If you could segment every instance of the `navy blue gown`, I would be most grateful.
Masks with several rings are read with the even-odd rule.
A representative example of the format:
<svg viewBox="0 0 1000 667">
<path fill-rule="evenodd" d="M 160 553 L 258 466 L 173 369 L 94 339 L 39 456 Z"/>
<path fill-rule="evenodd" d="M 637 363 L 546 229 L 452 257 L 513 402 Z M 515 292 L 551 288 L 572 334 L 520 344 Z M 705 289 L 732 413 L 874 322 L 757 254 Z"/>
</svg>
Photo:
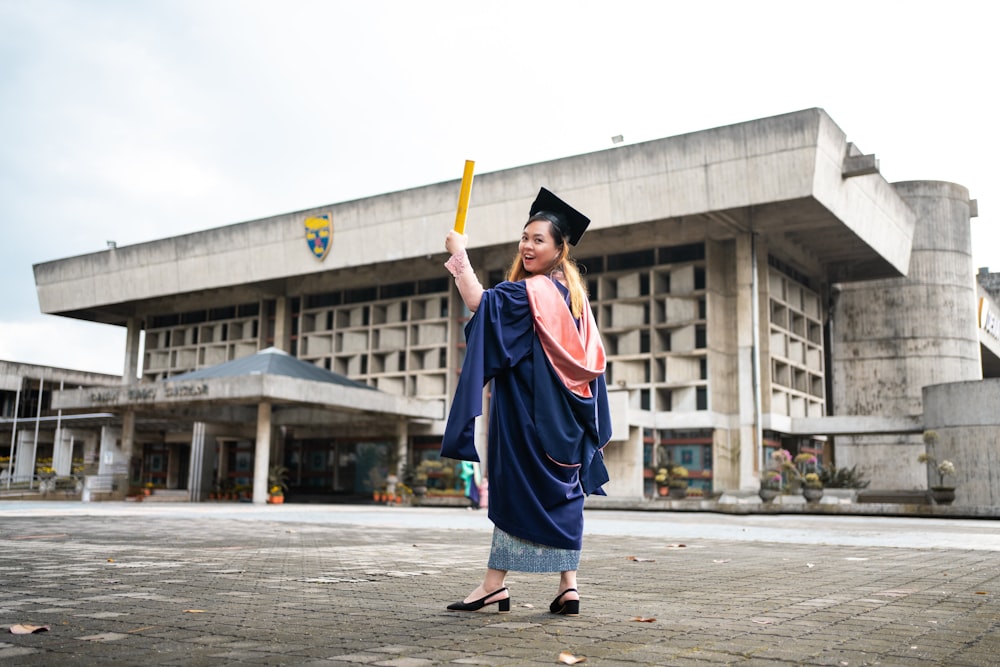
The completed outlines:
<svg viewBox="0 0 1000 667">
<path fill-rule="evenodd" d="M 561 549 L 582 549 L 584 498 L 590 493 L 605 495 L 602 486 L 609 480 L 601 449 L 610 439 L 611 427 L 605 380 L 603 373 L 590 382 L 591 397 L 583 398 L 569 391 L 555 373 L 535 333 L 532 314 L 524 282 L 507 282 L 485 291 L 480 306 L 466 327 L 467 348 L 462 371 L 443 437 L 441 455 L 453 459 L 479 461 L 474 442 L 474 419 L 482 413 L 482 388 L 492 380 L 488 437 L 489 517 L 497 528 L 521 539 Z M 557 283 L 567 301 L 567 314 L 570 318 L 567 289 Z"/>
</svg>

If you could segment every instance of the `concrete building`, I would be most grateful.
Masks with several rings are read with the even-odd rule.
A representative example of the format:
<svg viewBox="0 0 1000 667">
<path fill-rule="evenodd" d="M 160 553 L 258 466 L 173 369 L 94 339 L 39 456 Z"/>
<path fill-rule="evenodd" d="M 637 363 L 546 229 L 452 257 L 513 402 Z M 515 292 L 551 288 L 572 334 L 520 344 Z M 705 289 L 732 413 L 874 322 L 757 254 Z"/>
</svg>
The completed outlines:
<svg viewBox="0 0 1000 667">
<path fill-rule="evenodd" d="M 0 492 L 22 489 L 35 490 L 50 479 L 75 477 L 79 480 L 85 474 L 97 475 L 101 467 L 99 452 L 104 442 L 109 448 L 119 432 L 120 419 L 114 414 L 106 412 L 77 412 L 65 414 L 51 405 L 54 392 L 72 388 L 117 386 L 121 384 L 121 377 L 31 364 L 0 361 L 0 437 L 3 443 L 0 447 Z"/>
<path fill-rule="evenodd" d="M 608 352 L 614 435 L 606 453 L 615 497 L 651 495 L 653 470 L 666 458 L 692 471 L 692 486 L 707 492 L 753 491 L 771 449 L 816 452 L 829 464 L 859 466 L 878 488 L 927 488 L 927 471 L 917 460 L 932 403 L 934 428 L 948 436 L 950 397 L 981 407 L 954 426 L 977 429 L 977 444 L 951 437 L 943 454 L 954 457 L 998 439 L 1000 420 L 995 385 L 982 382 L 984 368 L 994 375 L 1000 348 L 980 318 L 979 299 L 996 300 L 977 288 L 971 262 L 970 222 L 977 204 L 960 185 L 930 181 L 890 184 L 880 175 L 876 157 L 859 150 L 823 110 L 809 110 L 476 176 L 468 220 L 471 260 L 486 286 L 501 280 L 537 188 L 543 184 L 592 217 L 592 226 L 577 250 Z M 278 460 L 292 470 L 292 487 L 299 493 L 358 495 L 396 466 L 435 457 L 462 356 L 466 311 L 443 265 L 443 238 L 453 222 L 459 182 L 451 181 L 35 265 L 36 284 L 42 312 L 128 327 L 124 386 L 114 391 L 60 391 L 52 404 L 65 412 L 108 412 L 121 419 L 121 458 L 133 460 L 172 443 L 184 450 L 195 500 L 237 468 L 262 503 L 268 463 Z M 324 393 L 316 381 L 296 378 L 293 386 L 249 388 L 251 376 L 208 382 L 196 374 L 274 347 L 329 374 L 373 389 L 345 386 Z M 958 503 L 997 504 L 1000 483 L 981 479 L 981 467 L 961 471 Z M 149 421 L 164 425 L 156 435 L 136 436 Z"/>
</svg>

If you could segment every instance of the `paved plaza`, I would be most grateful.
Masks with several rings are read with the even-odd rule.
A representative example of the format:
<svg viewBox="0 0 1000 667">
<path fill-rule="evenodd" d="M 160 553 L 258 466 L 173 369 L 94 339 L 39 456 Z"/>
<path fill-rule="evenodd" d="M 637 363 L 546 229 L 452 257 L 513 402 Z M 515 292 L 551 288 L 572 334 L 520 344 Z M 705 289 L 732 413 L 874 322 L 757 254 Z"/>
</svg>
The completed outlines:
<svg viewBox="0 0 1000 667">
<path fill-rule="evenodd" d="M 554 665 L 563 653 L 587 659 L 584 665 L 700 665 L 971 666 L 1000 665 L 1000 525 L 995 521 L 806 516 L 743 516 L 590 510 L 580 573 L 581 616 L 564 618 L 547 613 L 558 577 L 510 573 L 511 614 L 448 612 L 444 606 L 465 596 L 480 579 L 489 549 L 490 525 L 484 513 L 459 509 L 396 507 L 119 503 L 57 503 L 0 501 L 0 664 L 37 666 L 368 665 L 414 667 L 429 665 Z M 26 635 L 8 632 L 15 625 L 48 626 L 48 630 Z"/>
</svg>

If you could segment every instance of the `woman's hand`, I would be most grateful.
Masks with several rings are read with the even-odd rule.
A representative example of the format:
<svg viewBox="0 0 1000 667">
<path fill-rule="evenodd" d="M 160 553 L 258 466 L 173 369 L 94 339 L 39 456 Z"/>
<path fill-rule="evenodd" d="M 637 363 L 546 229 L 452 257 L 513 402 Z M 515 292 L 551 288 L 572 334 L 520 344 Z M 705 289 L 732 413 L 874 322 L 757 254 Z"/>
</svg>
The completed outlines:
<svg viewBox="0 0 1000 667">
<path fill-rule="evenodd" d="M 446 237 L 445 244 L 446 250 L 452 255 L 463 252 L 466 249 L 468 241 L 468 236 L 451 229 Z"/>
</svg>

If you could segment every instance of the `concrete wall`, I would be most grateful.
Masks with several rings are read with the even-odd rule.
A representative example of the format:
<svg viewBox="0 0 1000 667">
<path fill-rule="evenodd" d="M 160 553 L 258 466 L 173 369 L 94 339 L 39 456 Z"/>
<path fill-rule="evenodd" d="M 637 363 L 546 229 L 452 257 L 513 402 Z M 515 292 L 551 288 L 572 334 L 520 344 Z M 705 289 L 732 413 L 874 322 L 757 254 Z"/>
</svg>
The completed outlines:
<svg viewBox="0 0 1000 667">
<path fill-rule="evenodd" d="M 908 182 L 895 185 L 900 194 L 915 211 L 917 218 L 908 274 L 905 278 L 842 284 L 834 305 L 832 345 L 833 411 L 837 415 L 919 416 L 923 411 L 923 386 L 982 378 L 976 317 L 976 289 L 971 257 L 970 205 L 968 191 L 959 185 L 940 182 Z M 837 466 L 858 466 L 872 481 L 872 488 L 925 488 L 925 474 L 915 458 L 924 450 L 920 436 L 837 437 Z"/>
<path fill-rule="evenodd" d="M 937 431 L 939 439 L 936 445 L 928 451 L 937 461 L 948 460 L 954 463 L 956 470 L 955 477 L 945 479 L 956 487 L 956 505 L 1000 506 L 1000 435 L 1000 378 L 980 381 L 963 382 L 925 387 L 923 391 L 924 419 L 926 429 Z M 935 479 L 929 479 L 928 483 L 936 483 Z"/>
<path fill-rule="evenodd" d="M 470 250 L 504 245 L 512 248 L 538 186 L 543 183 L 592 217 L 590 235 L 625 226 L 794 201 L 806 202 L 810 212 L 797 220 L 820 224 L 829 232 L 823 245 L 842 239 L 887 275 L 906 268 L 913 217 L 891 186 L 879 174 L 844 179 L 843 170 L 848 145 L 843 131 L 820 109 L 809 110 L 477 176 L 469 213 Z M 299 279 L 303 290 L 323 291 L 322 274 L 443 255 L 443 236 L 453 223 L 458 189 L 458 180 L 216 228 L 211 230 L 34 265 L 40 310 L 123 324 L 127 316 L 141 311 L 126 304 L 212 290 L 241 290 L 241 299 L 251 296 L 250 285 L 262 293 L 275 288 L 273 282 Z M 333 238 L 328 256 L 319 262 L 305 243 L 303 221 L 319 213 L 333 216 Z M 788 210 L 773 217 L 769 228 L 781 237 Z M 742 233 L 750 230 L 748 215 L 732 217 Z M 767 230 L 766 212 L 756 208 L 754 224 Z M 806 246 L 814 242 L 811 235 L 803 232 L 797 242 Z M 845 272 L 853 264 L 840 260 Z M 704 234 L 705 220 L 695 225 Z"/>
</svg>

